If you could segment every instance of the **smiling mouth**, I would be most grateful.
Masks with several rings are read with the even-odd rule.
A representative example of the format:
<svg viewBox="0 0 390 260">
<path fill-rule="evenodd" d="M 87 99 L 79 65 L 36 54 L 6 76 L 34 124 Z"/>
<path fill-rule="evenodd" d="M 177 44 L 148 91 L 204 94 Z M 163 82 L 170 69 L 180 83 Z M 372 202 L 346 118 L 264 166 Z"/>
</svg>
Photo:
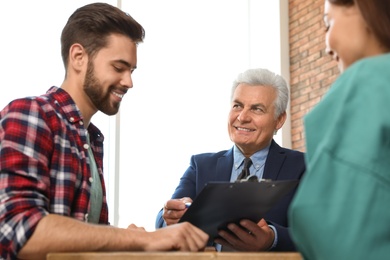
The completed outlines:
<svg viewBox="0 0 390 260">
<path fill-rule="evenodd" d="M 251 129 L 240 127 L 235 127 L 236 129 L 240 131 L 251 132 L 256 131 Z"/>
<path fill-rule="evenodd" d="M 124 95 L 125 94 L 120 94 L 116 92 L 112 91 L 113 94 L 118 97 L 122 99 Z"/>
</svg>

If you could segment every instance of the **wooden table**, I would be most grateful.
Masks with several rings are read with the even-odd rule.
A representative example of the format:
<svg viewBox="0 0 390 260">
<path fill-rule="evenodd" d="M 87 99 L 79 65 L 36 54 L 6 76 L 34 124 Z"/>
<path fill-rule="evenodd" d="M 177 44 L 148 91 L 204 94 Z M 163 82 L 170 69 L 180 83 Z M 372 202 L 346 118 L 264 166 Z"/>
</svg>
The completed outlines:
<svg viewBox="0 0 390 260">
<path fill-rule="evenodd" d="M 261 252 L 257 253 L 241 252 L 85 252 L 81 253 L 49 253 L 46 260 L 120 260 L 139 260 L 137 259 L 146 260 L 177 260 L 181 259 L 194 260 L 211 260 L 209 259 L 218 260 L 302 260 L 302 256 L 298 253 L 294 252 L 288 252 L 284 253 L 278 252 Z"/>
</svg>

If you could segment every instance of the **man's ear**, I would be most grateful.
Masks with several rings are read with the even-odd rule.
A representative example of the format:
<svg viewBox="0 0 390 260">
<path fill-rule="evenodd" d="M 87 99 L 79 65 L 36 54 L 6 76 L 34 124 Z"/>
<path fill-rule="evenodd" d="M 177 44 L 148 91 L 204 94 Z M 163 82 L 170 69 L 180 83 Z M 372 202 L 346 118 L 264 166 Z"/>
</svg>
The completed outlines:
<svg viewBox="0 0 390 260">
<path fill-rule="evenodd" d="M 87 62 L 87 55 L 84 48 L 81 44 L 76 43 L 72 45 L 69 50 L 69 64 L 70 68 L 78 72 L 80 72 L 83 68 Z"/>
<path fill-rule="evenodd" d="M 283 126 L 285 122 L 287 117 L 287 113 L 285 112 L 284 112 L 278 117 L 277 122 L 275 132 L 281 128 L 283 127 L 281 126 Z"/>
</svg>

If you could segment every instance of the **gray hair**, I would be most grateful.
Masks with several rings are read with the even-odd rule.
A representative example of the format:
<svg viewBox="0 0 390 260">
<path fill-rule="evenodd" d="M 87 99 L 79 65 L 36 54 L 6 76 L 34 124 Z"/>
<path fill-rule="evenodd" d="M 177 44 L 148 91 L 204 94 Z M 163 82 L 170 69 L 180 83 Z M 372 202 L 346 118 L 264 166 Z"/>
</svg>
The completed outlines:
<svg viewBox="0 0 390 260">
<path fill-rule="evenodd" d="M 275 118 L 277 118 L 286 111 L 289 98 L 289 90 L 287 86 L 287 83 L 283 77 L 277 74 L 266 69 L 260 68 L 254 69 L 249 69 L 242 73 L 240 73 L 234 81 L 232 86 L 231 101 L 233 98 L 234 92 L 238 85 L 243 83 L 252 86 L 258 86 L 258 85 L 271 87 L 275 89 L 277 93 L 277 97 L 274 104 L 276 109 L 275 112 Z"/>
</svg>

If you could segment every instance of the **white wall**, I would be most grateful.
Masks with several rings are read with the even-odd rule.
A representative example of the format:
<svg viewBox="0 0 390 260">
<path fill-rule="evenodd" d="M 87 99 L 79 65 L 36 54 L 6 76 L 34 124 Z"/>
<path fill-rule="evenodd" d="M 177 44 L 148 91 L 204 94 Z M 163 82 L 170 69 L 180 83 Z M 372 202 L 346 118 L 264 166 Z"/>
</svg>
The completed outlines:
<svg viewBox="0 0 390 260">
<path fill-rule="evenodd" d="M 274 1 L 260 0 L 132 0 L 113 1 L 106 1 L 118 5 L 142 24 L 146 31 L 145 42 L 138 46 L 138 68 L 133 75 L 134 87 L 124 99 L 118 116 L 108 117 L 99 113 L 92 120 L 101 128 L 106 138 L 105 149 L 105 177 L 109 192 L 110 222 L 116 226 L 125 227 L 132 222 L 153 231 L 155 217 L 164 202 L 169 199 L 188 165 L 191 154 L 229 149 L 232 145 L 227 134 L 227 117 L 229 110 L 230 86 L 237 74 L 249 68 L 266 67 L 288 78 L 288 50 L 288 39 L 285 32 L 281 34 L 280 27 L 287 26 L 286 17 L 280 17 L 280 10 L 287 10 L 287 0 Z M 2 87 L 0 98 L 0 108 L 13 98 L 44 93 L 51 85 L 61 85 L 64 73 L 60 52 L 60 33 L 69 15 L 78 7 L 93 1 L 67 0 L 56 1 L 46 0 L 35 1 L 25 0 L 15 1 L 9 0 L 0 2 L 0 29 L 2 33 L 0 45 L 0 80 Z M 289 147 L 289 140 L 285 143 L 281 133 L 275 138 L 279 143 Z M 289 125 L 283 131 L 289 137 Z"/>
<path fill-rule="evenodd" d="M 146 28 L 146 41 L 139 46 L 139 55 L 138 68 L 134 75 L 134 87 L 122 104 L 120 118 L 120 164 L 119 188 L 120 192 L 118 216 L 120 227 L 130 222 L 140 224 L 150 230 L 154 229 L 155 216 L 166 200 L 170 198 L 182 175 L 188 166 L 192 154 L 229 149 L 232 145 L 227 133 L 227 119 L 229 107 L 231 85 L 237 74 L 249 68 L 258 67 L 266 67 L 281 74 L 281 64 L 280 5 L 279 1 L 254 0 L 250 1 L 236 0 L 174 0 L 156 1 L 133 0 L 122 2 L 122 9 L 129 13 Z M 281 145 L 281 135 L 276 139 Z"/>
</svg>

